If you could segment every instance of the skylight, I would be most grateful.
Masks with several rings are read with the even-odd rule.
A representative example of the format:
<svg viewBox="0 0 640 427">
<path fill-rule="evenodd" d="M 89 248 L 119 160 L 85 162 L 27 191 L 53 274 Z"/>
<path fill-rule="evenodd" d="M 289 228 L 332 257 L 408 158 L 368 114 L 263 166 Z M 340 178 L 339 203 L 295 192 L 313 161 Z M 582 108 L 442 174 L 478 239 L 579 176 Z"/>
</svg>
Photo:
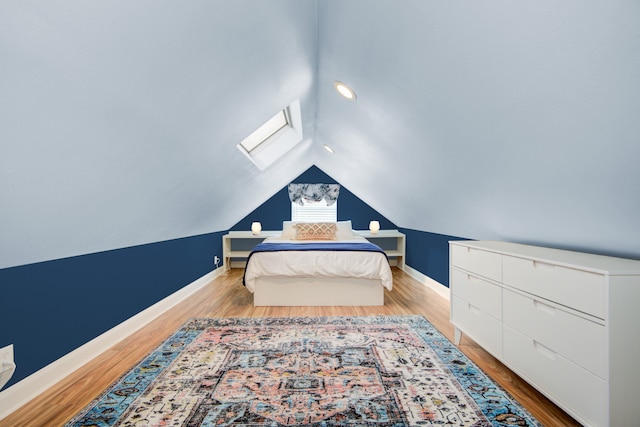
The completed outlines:
<svg viewBox="0 0 640 427">
<path fill-rule="evenodd" d="M 286 109 L 279 112 L 240 143 L 245 150 L 250 153 L 263 143 L 267 142 L 269 138 L 273 137 L 286 126 L 288 126 L 289 122 L 286 111 Z"/>
<path fill-rule="evenodd" d="M 247 137 L 241 142 L 237 146 L 241 152 L 247 156 L 260 170 L 263 170 L 274 162 L 292 148 L 303 139 L 301 121 L 300 102 L 297 100 L 279 112 Z"/>
</svg>

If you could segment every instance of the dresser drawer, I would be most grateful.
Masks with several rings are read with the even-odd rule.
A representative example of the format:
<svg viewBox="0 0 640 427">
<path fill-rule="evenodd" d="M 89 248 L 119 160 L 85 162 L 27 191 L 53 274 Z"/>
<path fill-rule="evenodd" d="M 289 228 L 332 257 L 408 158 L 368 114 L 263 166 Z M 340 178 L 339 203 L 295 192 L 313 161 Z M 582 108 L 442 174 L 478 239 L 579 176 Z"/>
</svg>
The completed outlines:
<svg viewBox="0 0 640 427">
<path fill-rule="evenodd" d="M 589 425 L 603 426 L 607 425 L 606 405 L 602 403 L 607 401 L 607 389 L 605 381 L 574 364 L 558 354 L 505 325 L 503 329 L 503 349 L 505 362 L 519 374 L 570 413 L 577 414 L 581 417 L 580 421 Z"/>
<path fill-rule="evenodd" d="M 476 307 L 495 318 L 499 320 L 502 319 L 502 288 L 478 277 L 456 269 L 452 268 L 450 274 L 450 286 L 452 294 L 467 302 L 472 302 Z"/>
<path fill-rule="evenodd" d="M 496 253 L 454 244 L 450 244 L 450 261 L 452 265 L 487 278 L 498 281 L 502 281 L 502 255 Z"/>
<path fill-rule="evenodd" d="M 480 345 L 496 357 L 501 357 L 502 353 L 502 323 L 473 305 L 453 295 L 451 298 L 451 319 L 452 323 Z"/>
<path fill-rule="evenodd" d="M 605 299 L 606 279 L 604 275 L 526 259 L 504 255 L 503 260 L 503 283 L 513 287 L 554 302 L 594 316 L 605 320 Z"/>
<path fill-rule="evenodd" d="M 560 354 L 564 357 L 602 378 L 607 378 L 605 355 L 606 342 L 604 326 L 577 316 L 543 302 L 503 289 L 503 323 Z"/>
</svg>

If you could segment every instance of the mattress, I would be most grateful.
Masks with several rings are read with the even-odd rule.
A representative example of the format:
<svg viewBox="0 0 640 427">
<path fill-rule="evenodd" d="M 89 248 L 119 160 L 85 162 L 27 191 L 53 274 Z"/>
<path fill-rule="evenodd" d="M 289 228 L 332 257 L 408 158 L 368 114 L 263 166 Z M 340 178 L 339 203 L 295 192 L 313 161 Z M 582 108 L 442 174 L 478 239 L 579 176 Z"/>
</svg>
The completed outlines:
<svg viewBox="0 0 640 427">
<path fill-rule="evenodd" d="M 264 243 L 270 244 L 272 248 L 265 252 L 252 252 L 248 259 L 244 275 L 244 283 L 249 291 L 254 292 L 256 280 L 260 277 L 293 277 L 302 278 L 309 277 L 377 279 L 388 290 L 392 289 L 392 274 L 386 254 L 381 249 L 373 250 L 366 248 L 349 250 L 347 244 L 373 245 L 361 236 L 350 236 L 350 237 L 332 241 L 318 241 L 314 240 L 294 241 L 278 237 L 266 238 Z M 276 250 L 272 249 L 278 244 L 282 244 L 286 250 Z M 336 249 L 331 249 L 332 245 L 336 245 Z"/>
</svg>

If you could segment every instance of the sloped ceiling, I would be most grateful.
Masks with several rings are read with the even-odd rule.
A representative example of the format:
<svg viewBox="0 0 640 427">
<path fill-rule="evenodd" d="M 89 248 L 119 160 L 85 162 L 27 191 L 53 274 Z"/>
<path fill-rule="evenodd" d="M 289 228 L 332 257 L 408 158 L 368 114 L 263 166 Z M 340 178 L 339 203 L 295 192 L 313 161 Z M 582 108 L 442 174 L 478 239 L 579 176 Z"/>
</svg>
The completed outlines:
<svg viewBox="0 0 640 427">
<path fill-rule="evenodd" d="M 227 229 L 314 163 L 385 216 L 402 227 L 477 239 L 504 239 L 640 257 L 640 169 L 636 165 L 640 150 L 640 4 L 636 1 L 388 1 L 355 0 L 179 1 L 159 0 L 78 2 L 72 0 L 0 1 L 0 268 Z M 301 101 L 304 141 L 270 168 L 259 172 L 234 145 L 295 98 Z M 334 79 L 349 83 L 359 95 L 355 103 L 340 98 L 331 87 Z M 321 149 L 323 143 L 334 147 L 334 156 Z"/>
<path fill-rule="evenodd" d="M 635 164 L 640 156 L 640 1 L 479 1 L 473 2 L 445 1 L 368 2 L 364 1 L 320 1 L 319 80 L 316 141 L 335 146 L 336 156 L 318 156 L 317 165 L 401 227 L 477 239 L 499 239 L 629 255 L 640 258 L 640 169 Z M 329 84 L 336 77 L 351 85 L 358 95 L 356 103 L 339 102 Z"/>
</svg>

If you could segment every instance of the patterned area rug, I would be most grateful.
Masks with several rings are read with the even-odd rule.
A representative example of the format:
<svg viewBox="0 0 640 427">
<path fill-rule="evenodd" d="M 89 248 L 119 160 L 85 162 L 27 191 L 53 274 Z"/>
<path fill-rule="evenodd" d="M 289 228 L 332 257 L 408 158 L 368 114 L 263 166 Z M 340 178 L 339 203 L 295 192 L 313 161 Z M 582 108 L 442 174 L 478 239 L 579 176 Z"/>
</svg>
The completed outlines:
<svg viewBox="0 0 640 427">
<path fill-rule="evenodd" d="M 441 425 L 464 426 L 541 426 L 538 422 L 511 397 L 491 380 L 421 316 L 393 316 L 388 317 L 259 318 L 255 319 L 192 319 L 71 421 L 66 426 L 372 426 L 387 427 Z"/>
</svg>

